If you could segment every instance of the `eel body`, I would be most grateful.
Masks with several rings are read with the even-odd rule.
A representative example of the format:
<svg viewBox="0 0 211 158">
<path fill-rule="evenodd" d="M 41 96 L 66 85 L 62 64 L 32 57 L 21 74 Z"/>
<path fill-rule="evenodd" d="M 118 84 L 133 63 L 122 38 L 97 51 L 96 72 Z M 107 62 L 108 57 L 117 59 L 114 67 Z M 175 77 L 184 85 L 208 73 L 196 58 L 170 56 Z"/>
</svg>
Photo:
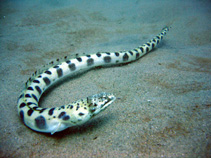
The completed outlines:
<svg viewBox="0 0 211 158">
<path fill-rule="evenodd" d="M 170 30 L 166 26 L 159 34 L 152 39 L 146 43 L 134 49 L 128 51 L 108 52 L 97 53 L 88 55 L 80 56 L 74 58 L 68 59 L 65 57 L 63 61 L 55 63 L 52 62 L 49 67 L 36 71 L 28 80 L 25 85 L 25 87 L 18 99 L 17 107 L 19 115 L 24 124 L 33 130 L 40 132 L 50 133 L 53 134 L 60 131 L 72 126 L 80 125 L 86 122 L 99 113 L 104 110 L 115 100 L 115 96 L 111 93 L 107 93 L 103 92 L 99 94 L 96 94 L 60 107 L 43 108 L 38 106 L 39 100 L 44 91 L 57 81 L 66 76 L 71 76 L 76 73 L 82 70 L 87 70 L 96 67 L 100 66 L 117 65 L 131 62 L 137 60 L 141 57 L 149 52 L 159 44 L 168 30 Z"/>
</svg>

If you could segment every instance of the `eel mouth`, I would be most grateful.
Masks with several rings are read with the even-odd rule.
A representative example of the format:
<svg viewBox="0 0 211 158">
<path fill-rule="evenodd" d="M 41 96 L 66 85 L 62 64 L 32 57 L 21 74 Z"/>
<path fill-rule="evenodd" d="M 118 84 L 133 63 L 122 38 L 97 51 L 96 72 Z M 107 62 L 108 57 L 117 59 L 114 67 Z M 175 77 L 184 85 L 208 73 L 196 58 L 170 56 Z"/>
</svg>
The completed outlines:
<svg viewBox="0 0 211 158">
<path fill-rule="evenodd" d="M 113 94 L 109 93 L 108 95 L 107 93 L 107 97 L 108 101 L 106 102 L 104 102 L 106 103 L 102 105 L 101 108 L 104 109 L 114 102 L 116 98 Z"/>
</svg>

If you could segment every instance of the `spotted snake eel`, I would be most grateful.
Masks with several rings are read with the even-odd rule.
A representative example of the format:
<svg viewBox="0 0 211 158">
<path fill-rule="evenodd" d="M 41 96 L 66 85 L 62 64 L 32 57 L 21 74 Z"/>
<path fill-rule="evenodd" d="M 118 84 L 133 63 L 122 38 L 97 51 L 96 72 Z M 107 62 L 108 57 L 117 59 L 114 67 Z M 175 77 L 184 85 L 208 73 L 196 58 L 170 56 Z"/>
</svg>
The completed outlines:
<svg viewBox="0 0 211 158">
<path fill-rule="evenodd" d="M 69 59 L 65 59 L 64 61 L 53 64 L 47 69 L 35 71 L 35 72 L 28 80 L 25 85 L 25 87 L 18 99 L 17 107 L 19 115 L 24 124 L 33 130 L 40 132 L 49 133 L 53 134 L 57 132 L 61 131 L 72 126 L 80 125 L 86 122 L 102 111 L 106 109 L 116 98 L 113 94 L 104 92 L 87 97 L 66 105 L 58 107 L 46 108 L 42 108 L 38 106 L 39 100 L 44 91 L 57 81 L 66 76 L 71 76 L 76 73 L 80 71 L 85 69 L 89 69 L 100 66 L 117 65 L 127 63 L 134 61 L 138 59 L 149 52 L 159 44 L 163 38 L 163 37 L 170 28 L 166 27 L 160 33 L 148 42 L 136 48 L 129 51 L 109 52 L 105 52 L 81 56 Z"/>
</svg>

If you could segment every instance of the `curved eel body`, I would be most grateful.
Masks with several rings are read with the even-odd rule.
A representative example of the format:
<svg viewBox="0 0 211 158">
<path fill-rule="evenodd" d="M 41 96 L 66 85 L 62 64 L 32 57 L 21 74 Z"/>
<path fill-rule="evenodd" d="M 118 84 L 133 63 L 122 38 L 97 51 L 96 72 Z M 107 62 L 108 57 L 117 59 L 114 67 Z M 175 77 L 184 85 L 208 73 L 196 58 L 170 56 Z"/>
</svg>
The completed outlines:
<svg viewBox="0 0 211 158">
<path fill-rule="evenodd" d="M 98 66 L 115 65 L 132 62 L 138 59 L 149 52 L 159 44 L 168 30 L 168 27 L 165 27 L 160 34 L 156 36 L 148 42 L 136 48 L 129 51 L 111 52 L 106 52 L 87 55 L 82 56 L 70 59 L 66 59 L 62 62 L 59 62 L 56 64 L 51 63 L 51 66 L 42 70 L 36 71 L 28 80 L 25 85 L 25 88 L 18 99 L 17 107 L 20 117 L 24 124 L 35 131 L 49 133 L 53 134 L 60 131 L 72 126 L 80 125 L 86 122 L 99 113 L 104 110 L 115 100 L 115 96 L 113 94 L 104 92 L 102 93 L 93 95 L 88 97 L 66 105 L 58 107 L 46 108 L 42 108 L 38 106 L 39 100 L 44 91 L 57 81 L 66 76 L 70 76 L 82 70 L 90 69 Z"/>
</svg>

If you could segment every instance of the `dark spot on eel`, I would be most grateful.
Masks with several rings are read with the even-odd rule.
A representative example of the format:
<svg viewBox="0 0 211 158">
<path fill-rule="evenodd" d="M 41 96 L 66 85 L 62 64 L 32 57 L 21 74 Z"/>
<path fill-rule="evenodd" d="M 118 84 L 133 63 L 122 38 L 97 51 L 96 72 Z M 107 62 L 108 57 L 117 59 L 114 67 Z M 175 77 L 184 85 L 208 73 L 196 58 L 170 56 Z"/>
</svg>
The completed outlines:
<svg viewBox="0 0 211 158">
<path fill-rule="evenodd" d="M 25 97 L 27 98 L 31 98 L 30 94 L 26 94 Z"/>
<path fill-rule="evenodd" d="M 29 109 L 27 113 L 29 117 L 30 116 L 31 116 L 34 111 L 33 109 Z"/>
<path fill-rule="evenodd" d="M 96 57 L 101 57 L 101 54 L 99 53 L 95 54 L 98 56 Z"/>
<path fill-rule="evenodd" d="M 22 109 L 20 112 L 21 121 L 22 120 L 24 123 L 24 113 Z"/>
<path fill-rule="evenodd" d="M 42 91 L 39 86 L 35 86 L 35 88 L 38 92 L 40 95 L 42 92 Z"/>
<path fill-rule="evenodd" d="M 80 107 L 81 106 L 77 105 L 76 110 L 77 111 Z"/>
<path fill-rule="evenodd" d="M 67 112 L 61 112 L 58 117 L 58 118 L 62 118 L 66 113 Z"/>
<path fill-rule="evenodd" d="M 28 87 L 27 90 L 33 90 L 31 91 L 35 90 L 31 87 Z"/>
<path fill-rule="evenodd" d="M 60 67 L 57 65 L 56 66 L 52 67 L 56 69 Z"/>
<path fill-rule="evenodd" d="M 81 112 L 80 111 L 79 116 L 83 116 L 85 114 Z"/>
<path fill-rule="evenodd" d="M 94 60 L 91 58 L 87 60 L 87 66 L 90 66 L 94 64 Z"/>
<path fill-rule="evenodd" d="M 126 52 L 123 56 L 123 61 L 126 61 L 130 58 L 129 57 Z"/>
<path fill-rule="evenodd" d="M 137 53 L 136 54 L 136 59 L 140 57 L 138 56 L 141 54 Z"/>
<path fill-rule="evenodd" d="M 63 76 L 63 72 L 61 68 L 58 68 L 57 71 L 58 77 L 62 77 Z"/>
<path fill-rule="evenodd" d="M 51 71 L 48 70 L 44 72 L 47 73 L 45 74 L 51 75 Z"/>
<path fill-rule="evenodd" d="M 27 105 L 33 105 L 31 104 L 36 105 L 38 104 L 31 102 L 27 102 Z"/>
<path fill-rule="evenodd" d="M 118 58 L 119 55 L 119 52 L 115 52 L 115 54 Z"/>
<path fill-rule="evenodd" d="M 38 103 L 38 100 L 36 96 L 37 95 L 32 94 L 32 96 Z"/>
<path fill-rule="evenodd" d="M 77 57 L 79 58 L 75 58 L 80 62 L 82 61 L 82 58 L 81 57 Z"/>
<path fill-rule="evenodd" d="M 47 86 L 50 84 L 50 79 L 48 77 L 44 77 L 43 80 Z"/>
<path fill-rule="evenodd" d="M 67 60 L 66 63 L 69 64 L 72 62 L 69 60 Z"/>
<path fill-rule="evenodd" d="M 45 129 L 46 127 L 46 122 L 45 118 L 41 115 L 42 116 L 38 116 L 35 120 L 35 124 L 37 127 L 37 128 L 41 129 Z"/>
<path fill-rule="evenodd" d="M 21 103 L 19 107 L 22 108 L 26 106 L 26 104 L 25 103 Z"/>
<path fill-rule="evenodd" d="M 65 121 L 70 119 L 71 118 L 67 115 L 66 114 L 63 118 L 64 121 L 65 119 Z"/>
<path fill-rule="evenodd" d="M 70 64 L 68 66 L 71 71 L 73 71 L 77 68 L 76 67 L 74 63 Z"/>
<path fill-rule="evenodd" d="M 34 83 L 40 83 L 40 81 L 38 80 L 33 80 Z"/>
<path fill-rule="evenodd" d="M 132 55 L 133 55 L 133 52 L 131 51 L 128 52 Z"/>
<path fill-rule="evenodd" d="M 53 115 L 53 110 L 54 112 L 55 108 L 51 108 L 48 113 L 50 116 Z"/>
<path fill-rule="evenodd" d="M 109 56 L 105 56 L 104 59 L 105 64 L 106 63 L 110 63 L 111 61 L 111 57 Z"/>
</svg>

